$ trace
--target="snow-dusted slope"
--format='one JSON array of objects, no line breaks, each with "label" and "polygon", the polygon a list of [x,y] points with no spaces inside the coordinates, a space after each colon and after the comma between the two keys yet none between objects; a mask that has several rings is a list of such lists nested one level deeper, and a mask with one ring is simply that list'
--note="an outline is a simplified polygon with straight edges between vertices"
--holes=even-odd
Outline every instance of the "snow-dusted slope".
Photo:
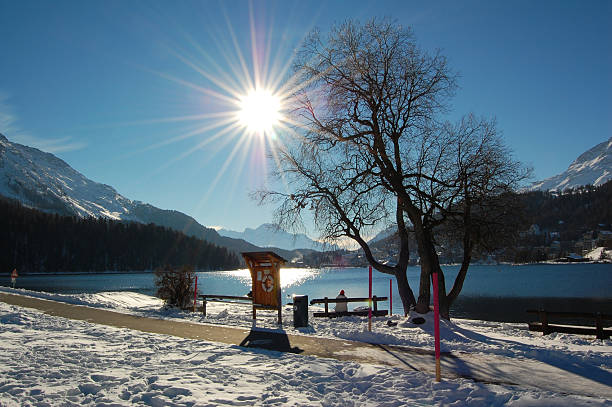
[{"label": "snow-dusted slope", "polygon": [[113,188],[90,180],[72,168],[62,160],[51,154],[26,146],[9,142],[7,138],[0,134],[0,195],[15,199],[27,205],[48,211],[77,215],[81,217],[103,217],[113,219],[137,220],[132,214],[135,207],[141,203],[132,201],[122,196]]},{"label": "snow-dusted slope", "polygon": [[580,155],[569,167],[565,172],[547,179],[533,183],[527,190],[553,190],[560,191],[569,188],[585,185],[592,185],[596,186],[601,185],[612,179],[612,136],[609,140],[601,143]]},{"label": "snow-dusted slope", "polygon": [[263,224],[255,229],[247,228],[242,232],[238,232],[225,229],[218,230],[218,233],[222,236],[238,239],[243,239],[253,244],[263,247],[276,247],[288,250],[301,249],[324,250],[333,250],[338,248],[336,245],[330,246],[313,240],[304,234],[292,234],[277,228],[271,224]]},{"label": "snow-dusted slope", "polygon": [[384,240],[392,236],[397,233],[397,225],[394,224],[389,226],[383,230],[379,232],[372,238],[367,242],[371,244]]},{"label": "snow-dusted slope", "polygon": [[[85,217],[89,216],[156,224],[174,229],[235,251],[253,251],[259,248],[247,242],[220,236],[215,230],[203,226],[190,216],[177,211],[160,209],[148,204],[131,200],[123,196],[110,186],[92,181],[71,167],[67,163],[51,154],[34,148],[11,142],[0,133],[0,195],[20,201],[24,205],[48,212]],[[290,257],[288,253],[278,253]]]}]

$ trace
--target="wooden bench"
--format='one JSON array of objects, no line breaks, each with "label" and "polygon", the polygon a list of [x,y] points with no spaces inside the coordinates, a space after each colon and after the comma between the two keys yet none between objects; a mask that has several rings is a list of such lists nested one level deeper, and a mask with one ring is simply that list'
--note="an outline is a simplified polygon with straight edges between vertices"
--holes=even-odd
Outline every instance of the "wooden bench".
[{"label": "wooden bench", "polygon": [[[321,299],[314,299],[310,301],[310,305],[319,304],[324,304],[324,312],[314,312],[313,317],[326,317],[331,318],[343,316],[369,316],[369,310],[349,311],[343,312],[329,311],[329,304],[331,303],[335,304],[339,303],[362,302],[369,302],[369,297],[362,298],[330,299],[326,297]],[[381,297],[373,296],[372,299],[373,305],[372,316],[385,316],[388,314],[388,310],[378,310],[378,301],[387,301],[388,297]]]},{"label": "wooden bench", "polygon": [[[539,322],[529,322],[529,331],[543,332],[543,336],[553,332],[577,334],[596,335],[597,339],[606,339],[611,337],[612,329],[603,327],[603,321],[612,321],[612,315],[597,313],[569,312],[554,312],[542,310],[527,310],[528,313],[537,314],[539,318]],[[595,327],[587,326],[552,324],[549,321],[550,318],[563,319],[580,319],[595,321]]]}]

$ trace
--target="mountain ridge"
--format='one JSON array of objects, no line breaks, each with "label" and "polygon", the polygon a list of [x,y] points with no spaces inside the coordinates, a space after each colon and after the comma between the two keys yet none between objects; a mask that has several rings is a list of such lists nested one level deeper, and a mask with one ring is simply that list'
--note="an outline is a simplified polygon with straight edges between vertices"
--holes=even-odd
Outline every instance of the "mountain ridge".
[{"label": "mountain ridge", "polygon": [[245,228],[243,232],[234,231],[222,228],[216,231],[222,236],[246,240],[251,243],[263,247],[278,247],[286,250],[307,249],[320,251],[327,250],[336,250],[339,248],[335,245],[329,245],[314,240],[303,234],[292,234],[282,229],[278,229],[274,224],[269,223],[265,223],[255,228]]},{"label": "mountain ridge", "polygon": [[524,190],[528,191],[561,191],[565,189],[586,185],[599,186],[612,179],[612,136],[611,138],[595,146],[579,155],[570,165],[567,170],[559,174],[540,181],[534,182]]},{"label": "mountain ridge", "polygon": [[[242,239],[234,239],[219,235],[215,230],[201,225],[192,217],[176,210],[161,209],[140,201],[131,200],[121,195],[111,186],[90,180],[61,159],[50,153],[44,152],[38,149],[9,141],[7,137],[0,133],[0,195],[16,200],[27,206],[47,212],[82,217],[102,217],[115,220],[130,221],[147,224],[152,223],[170,228],[229,249],[235,252],[258,251],[263,249]],[[270,248],[283,257],[291,259],[297,254],[287,250]]]}]

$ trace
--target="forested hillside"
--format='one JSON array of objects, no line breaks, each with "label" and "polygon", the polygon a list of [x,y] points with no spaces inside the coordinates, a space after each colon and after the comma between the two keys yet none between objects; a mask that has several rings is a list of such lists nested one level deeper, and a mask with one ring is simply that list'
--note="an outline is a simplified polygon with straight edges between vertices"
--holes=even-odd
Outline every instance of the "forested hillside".
[{"label": "forested hillside", "polygon": [[515,244],[505,250],[498,259],[520,263],[559,259],[572,254],[585,255],[596,247],[612,247],[610,232],[612,228],[612,180],[598,187],[584,186],[571,189],[567,189],[562,192],[527,192],[517,196],[524,208],[522,217],[516,223],[521,232]]},{"label": "forested hillside", "polygon": [[112,221],[107,219],[82,218],[50,214],[26,207],[15,201],[0,198],[0,271],[9,273],[14,267],[20,272],[107,271],[151,270],[163,265],[179,266],[189,264],[200,270],[223,269],[236,269],[240,264],[238,257],[233,253],[207,242],[164,227],[148,224]]},{"label": "forested hillside", "polygon": [[[572,253],[583,255],[597,247],[605,247],[612,248],[610,233],[612,229],[612,180],[598,187],[586,186],[565,190],[561,193],[536,191],[516,194],[512,199],[517,208],[511,227],[500,228],[500,232],[491,236],[494,241],[490,245],[494,250],[477,249],[473,255],[473,261],[489,261],[493,260],[520,263],[559,259]],[[361,251],[343,252],[338,251],[309,256],[303,260],[309,264],[333,264],[359,266],[365,266],[367,263]],[[442,263],[460,263],[463,254],[461,243],[446,230],[438,229],[436,234],[438,253]],[[391,235],[374,242],[371,246],[373,253],[380,261],[394,263],[399,249],[397,235]],[[416,263],[419,256],[416,250],[416,244],[410,231],[410,239],[411,261]]]},{"label": "forested hillside", "polygon": [[612,221],[612,180],[598,187],[587,186],[564,190],[563,193],[552,192],[529,192],[519,195],[525,207],[525,220],[523,226],[526,230],[530,225],[536,224],[543,229],[558,231],[562,234],[564,239],[571,240],[578,239],[583,232],[596,229],[601,225],[609,225]]}]

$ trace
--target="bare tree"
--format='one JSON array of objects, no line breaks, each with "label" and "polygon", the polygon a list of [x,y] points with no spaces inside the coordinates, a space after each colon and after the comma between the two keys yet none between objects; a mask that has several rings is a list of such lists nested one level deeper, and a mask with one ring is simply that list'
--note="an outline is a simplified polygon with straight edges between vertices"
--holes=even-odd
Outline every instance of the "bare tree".
[{"label": "bare tree", "polygon": [[[480,119],[468,114],[456,124],[445,123],[434,137],[436,147],[428,147],[431,159],[421,160],[431,164],[418,167],[421,173],[426,174],[425,181],[420,181],[412,200],[417,204],[421,214],[415,229],[422,269],[417,310],[423,312],[427,311],[430,298],[429,276],[436,270],[439,277],[441,313],[447,317],[450,306],[462,289],[475,248],[491,252],[510,240],[517,231],[515,221],[521,210],[513,194],[514,189],[530,175],[530,170],[512,159],[511,154],[498,133],[495,121]],[[460,243],[463,254],[461,266],[450,291],[446,293],[444,274],[440,266],[437,251],[440,235],[449,235]]]},{"label": "bare tree", "polygon": [[184,309],[192,303],[194,295],[194,287],[195,273],[192,266],[182,266],[179,270],[167,265],[156,269],[154,273],[155,277],[154,281],[157,288],[157,297],[161,298],[167,305]]},{"label": "bare tree", "polygon": [[[315,225],[324,240],[332,241],[342,237],[349,237],[358,243],[364,251],[369,262],[378,270],[396,276],[400,296],[406,311],[417,302],[408,283],[406,272],[409,260],[408,232],[404,219],[404,215],[395,196],[386,189],[368,155],[363,155],[359,149],[346,148],[348,144],[340,143],[325,144],[304,142],[299,144],[294,150],[280,149],[277,153],[278,170],[277,175],[285,180],[291,192],[260,191],[260,200],[275,200],[280,204],[276,212],[276,221],[285,228],[294,229],[300,223],[303,212],[307,210],[314,214]],[[383,264],[375,258],[366,240],[365,233],[388,221],[393,215],[398,226],[400,248],[397,263],[393,265]]]},{"label": "bare tree", "polygon": [[[494,122],[467,116],[458,124],[443,123],[441,119],[456,88],[456,75],[449,70],[445,58],[438,53],[428,54],[417,47],[411,30],[386,21],[372,20],[364,25],[349,21],[333,28],[326,39],[316,30],[307,38],[296,60],[296,75],[301,85],[295,95],[296,107],[294,114],[297,136],[276,152],[277,176],[285,181],[288,192],[259,191],[259,199],[278,201],[277,222],[289,228],[298,224],[304,211],[310,211],[323,238],[332,239],[349,237],[359,244],[371,265],[381,272],[395,275],[405,312],[416,306],[418,312],[428,311],[431,272],[439,272],[442,315],[448,317],[450,305],[461,289],[475,243],[483,236],[477,233],[484,224],[495,223],[487,216],[480,216],[488,210],[486,203],[510,190],[522,174],[520,165],[513,161],[497,133]],[[460,222],[463,232],[464,266],[448,297],[436,247],[436,234],[440,226]],[[390,222],[397,225],[400,249],[394,265],[384,264],[376,259],[364,235]],[[406,272],[409,260],[408,226],[414,230],[421,262],[421,278],[418,301],[408,283]]]}]

